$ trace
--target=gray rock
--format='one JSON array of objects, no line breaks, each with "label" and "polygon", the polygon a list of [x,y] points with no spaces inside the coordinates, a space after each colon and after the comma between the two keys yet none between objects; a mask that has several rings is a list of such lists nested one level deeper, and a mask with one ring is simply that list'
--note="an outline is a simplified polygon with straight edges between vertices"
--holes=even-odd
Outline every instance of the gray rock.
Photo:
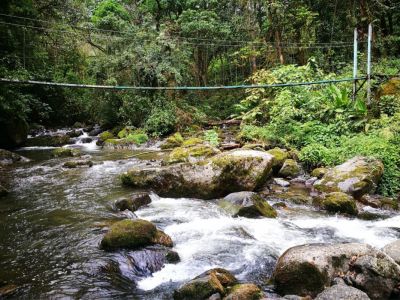
[{"label": "gray rock", "polygon": [[179,197],[194,197],[206,199],[210,199],[222,197],[232,192],[245,191],[252,191],[261,186],[271,174],[274,156],[262,151],[237,149],[219,154],[206,160],[194,163],[184,163],[161,167],[155,167],[146,169],[136,168],[124,173],[121,177],[123,184],[139,188],[152,189],[158,194],[162,196]]},{"label": "gray rock", "polygon": [[301,168],[300,166],[295,160],[291,159],[286,159],[278,174],[283,177],[286,178],[293,178],[300,174],[301,170]]},{"label": "gray rock", "polygon": [[220,268],[216,268],[205,272],[196,277],[183,285],[178,289],[174,291],[173,299],[178,300],[203,300],[216,294],[224,295],[227,287],[232,286],[237,283],[237,279],[228,271]]},{"label": "gray rock", "polygon": [[384,252],[393,259],[396,263],[400,265],[400,240],[397,240],[387,245],[383,248],[383,252]]},{"label": "gray rock", "polygon": [[14,163],[21,162],[27,162],[30,160],[26,158],[15,153],[8,151],[9,150],[0,149],[0,166],[10,165]]},{"label": "gray rock", "polygon": [[279,259],[274,271],[273,278],[275,285],[277,291],[282,294],[292,294],[304,296],[308,295],[314,297],[325,289],[338,274],[346,274],[347,281],[351,282],[354,286],[367,293],[371,299],[388,299],[391,294],[395,289],[400,280],[400,268],[391,258],[381,251],[365,244],[353,243],[346,244],[308,244],[291,248],[286,251]]},{"label": "gray rock", "polygon": [[115,204],[118,209],[122,211],[125,210],[129,210],[133,212],[137,210],[141,207],[143,206],[151,203],[151,199],[148,192],[137,192],[132,195],[129,199],[124,199],[118,200]]},{"label": "gray rock", "polygon": [[347,161],[341,165],[335,167],[327,171],[325,175],[319,180],[315,182],[314,186],[318,191],[325,192],[344,192],[352,195],[357,198],[361,197],[363,195],[374,191],[383,173],[384,169],[382,162],[374,158],[360,157],[356,157]]},{"label": "gray rock", "polygon": [[276,184],[283,187],[287,187],[290,186],[290,182],[287,181],[281,178],[275,178],[274,177],[273,182]]},{"label": "gray rock", "polygon": [[223,208],[229,212],[235,217],[239,216],[251,218],[262,216],[265,217],[275,218],[277,215],[276,211],[263,199],[260,196],[253,192],[238,192],[236,193],[232,193],[228,195],[223,199],[219,201],[219,205]]},{"label": "gray rock", "polygon": [[367,294],[353,287],[348,286],[344,284],[339,284],[328,288],[323,291],[322,293],[318,294],[315,300],[350,300],[348,299],[355,300],[370,300],[370,299]]}]

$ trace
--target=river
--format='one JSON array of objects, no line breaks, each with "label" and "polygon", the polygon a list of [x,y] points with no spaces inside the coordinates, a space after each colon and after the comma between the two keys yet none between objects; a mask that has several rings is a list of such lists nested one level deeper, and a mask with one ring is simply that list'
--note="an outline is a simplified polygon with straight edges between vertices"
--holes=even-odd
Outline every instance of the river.
[{"label": "river", "polygon": [[132,258],[135,254],[131,251],[105,252],[99,249],[99,244],[109,224],[116,220],[134,217],[132,213],[117,211],[114,206],[116,200],[129,196],[134,191],[121,186],[118,175],[132,167],[159,163],[156,159],[162,156],[161,152],[145,149],[133,150],[102,150],[95,143],[83,144],[79,138],[73,147],[78,147],[94,161],[93,167],[67,169],[62,166],[67,159],[51,158],[51,148],[21,148],[18,153],[30,158],[30,162],[9,168],[0,175],[7,178],[11,193],[0,200],[0,282],[16,284],[19,288],[15,298],[90,299],[170,299],[174,288],[204,271],[213,267],[223,267],[233,272],[240,280],[259,283],[272,297],[273,293],[261,278],[270,275],[277,259],[288,247],[311,242],[364,242],[380,248],[400,237],[400,216],[386,211],[384,218],[372,221],[328,215],[315,209],[290,203],[286,209],[278,209],[278,219],[262,219],[232,218],[213,201],[182,198],[177,199],[161,198],[152,193],[152,203],[136,212],[136,216],[153,222],[174,240],[174,250],[180,254],[181,262],[167,265],[151,275],[132,265]]}]

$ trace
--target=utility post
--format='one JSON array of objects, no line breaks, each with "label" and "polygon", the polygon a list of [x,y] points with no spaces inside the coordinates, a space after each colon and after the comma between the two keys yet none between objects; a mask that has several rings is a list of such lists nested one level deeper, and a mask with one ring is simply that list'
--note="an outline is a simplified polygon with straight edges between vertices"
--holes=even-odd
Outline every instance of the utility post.
[{"label": "utility post", "polygon": [[372,24],[369,24],[368,29],[368,45],[367,64],[367,106],[369,107],[371,104],[371,63],[372,43]]},{"label": "utility post", "polygon": [[353,90],[352,99],[354,103],[356,99],[357,87],[357,81],[358,55],[358,33],[357,28],[354,28],[354,39],[353,58]]}]

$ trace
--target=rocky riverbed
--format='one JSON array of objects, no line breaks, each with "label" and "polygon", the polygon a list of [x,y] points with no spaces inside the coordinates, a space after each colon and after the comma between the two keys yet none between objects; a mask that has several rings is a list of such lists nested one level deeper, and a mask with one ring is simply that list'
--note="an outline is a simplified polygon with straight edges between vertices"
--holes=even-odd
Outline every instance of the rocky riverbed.
[{"label": "rocky riverbed", "polygon": [[373,194],[384,170],[380,162],[370,157],[357,157],[335,168],[315,170],[309,175],[297,161],[295,153],[281,149],[264,149],[259,145],[243,145],[238,149],[228,150],[220,149],[197,138],[185,138],[175,135],[162,142],[150,141],[141,146],[119,142],[112,147],[101,131],[89,132],[79,129],[44,133],[27,141],[27,146],[12,153],[1,151],[0,246],[0,293],[6,297],[51,298],[121,298],[158,299],[249,299],[273,298],[299,299],[306,296],[318,299],[396,299],[399,295],[400,272],[399,261],[400,217],[396,200]]}]

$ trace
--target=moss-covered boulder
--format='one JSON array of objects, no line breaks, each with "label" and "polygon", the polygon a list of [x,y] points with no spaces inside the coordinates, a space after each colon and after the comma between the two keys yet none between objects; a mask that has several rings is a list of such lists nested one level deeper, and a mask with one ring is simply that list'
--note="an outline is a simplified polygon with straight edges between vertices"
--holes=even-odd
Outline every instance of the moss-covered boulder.
[{"label": "moss-covered boulder", "polygon": [[70,143],[70,137],[67,135],[41,135],[43,136],[39,136],[31,138],[30,138],[25,142],[25,146],[38,146],[47,147],[45,146],[52,147],[59,147]]},{"label": "moss-covered boulder", "polygon": [[223,299],[225,300],[256,300],[260,299],[264,296],[262,291],[257,285],[248,283],[246,284],[237,284],[232,287],[229,291],[228,295]]},{"label": "moss-covered boulder", "polygon": [[233,216],[236,217],[240,216],[244,217],[253,218],[263,216],[261,217],[276,218],[278,213],[267,202],[254,192],[238,192],[236,193],[232,193],[228,195],[219,201],[219,205]]},{"label": "moss-covered boulder", "polygon": [[0,166],[10,165],[14,163],[23,162],[27,162],[30,160],[26,158],[8,150],[0,149]]},{"label": "moss-covered boulder", "polygon": [[100,140],[104,142],[107,140],[115,138],[113,133],[112,133],[109,131],[106,131],[102,132],[99,136],[99,140]]},{"label": "moss-covered boulder", "polygon": [[281,168],[278,173],[281,176],[285,178],[293,178],[297,176],[301,173],[301,168],[300,166],[295,160],[291,159],[286,159],[283,164]]},{"label": "moss-covered boulder", "polygon": [[93,166],[93,162],[90,160],[74,160],[72,161],[68,161],[63,164],[63,167],[68,168],[74,168],[83,167],[88,166],[86,167],[91,167]]},{"label": "moss-covered boulder", "polygon": [[374,208],[378,208],[388,210],[392,210],[396,211],[399,210],[399,200],[398,200],[380,195],[375,194],[373,195],[365,195],[358,199],[359,201],[365,205],[366,205],[370,206]]},{"label": "moss-covered boulder", "polygon": [[322,205],[328,212],[335,213],[342,213],[352,215],[357,215],[358,213],[357,207],[355,201],[353,197],[345,193],[341,192],[334,192],[326,195],[325,199],[322,201]]},{"label": "moss-covered boulder", "polygon": [[352,195],[357,198],[358,198],[367,193],[373,192],[376,188],[378,183],[384,172],[384,167],[381,161],[374,158],[364,157],[356,157],[349,160],[342,164],[331,169],[319,180],[314,183],[315,189],[322,192],[344,192]]},{"label": "moss-covered boulder", "polygon": [[289,154],[286,149],[276,148],[274,148],[267,151],[270,154],[274,157],[274,165],[273,163],[274,170],[278,171],[283,166],[284,162],[288,159],[289,155]]},{"label": "moss-covered boulder", "polygon": [[172,246],[172,241],[168,235],[158,230],[154,224],[145,220],[138,219],[134,220],[128,219],[114,223],[101,241],[101,248],[107,250],[113,250],[122,248],[135,249],[151,245],[158,244],[170,247]]},{"label": "moss-covered boulder", "polygon": [[385,83],[381,85],[381,86],[379,89],[377,94],[378,98],[382,97],[383,96],[400,96],[400,78],[398,77],[394,78],[392,78]]},{"label": "moss-covered boulder", "polygon": [[133,127],[132,127],[126,126],[128,127],[125,127],[118,132],[117,136],[120,140],[121,139],[125,138],[134,131]]},{"label": "moss-covered boulder", "polygon": [[287,250],[279,259],[276,265],[272,278],[278,293],[285,295],[315,296],[331,285],[332,280],[339,274],[346,274],[346,278],[361,290],[367,293],[371,299],[388,299],[396,287],[400,279],[400,267],[389,257],[384,253],[366,244],[352,243],[346,243],[342,244],[309,244],[293,247]]},{"label": "moss-covered boulder", "polygon": [[226,294],[226,288],[234,285],[237,283],[237,279],[228,271],[221,268],[216,268],[205,272],[196,277],[183,285],[178,289],[174,291],[174,295],[173,296],[174,300],[201,300],[208,299],[211,295],[216,294],[222,296]]},{"label": "moss-covered boulder", "polygon": [[313,177],[315,177],[319,179],[321,179],[328,171],[328,169],[327,168],[319,167],[320,168],[315,168],[311,173],[310,175]]},{"label": "moss-covered boulder", "polygon": [[204,144],[195,145],[190,147],[180,147],[174,148],[168,156],[164,161],[164,164],[171,164],[183,162],[195,162],[205,158],[210,157],[219,153],[219,150],[209,145]]},{"label": "moss-covered boulder", "polygon": [[52,156],[55,157],[73,157],[81,155],[81,151],[77,149],[69,148],[65,148],[61,147],[61,148],[54,149],[52,152]]},{"label": "moss-covered boulder", "polygon": [[151,203],[151,199],[148,192],[137,192],[132,195],[129,199],[124,199],[118,200],[115,204],[115,205],[118,209],[122,211],[125,210],[129,210],[133,212],[137,210],[141,207],[147,205]]},{"label": "moss-covered boulder", "polygon": [[183,144],[184,140],[182,136],[179,132],[176,133],[168,137],[165,141],[161,146],[161,149],[172,149],[176,147],[180,147]]},{"label": "moss-covered boulder", "polygon": [[202,144],[204,144],[204,141],[202,139],[194,137],[190,138],[189,138],[183,141],[182,146],[185,147],[190,147]]},{"label": "moss-covered boulder", "polygon": [[273,156],[265,152],[252,150],[243,150],[239,149],[221,153],[208,159],[194,163],[184,163],[161,167],[153,167],[145,169],[141,168],[135,168],[121,175],[122,184],[139,188],[152,189],[158,194],[162,196],[179,197],[195,197],[205,199],[210,199],[222,197],[232,192],[245,191],[252,191],[262,185],[269,177],[271,173],[273,161]]}]

